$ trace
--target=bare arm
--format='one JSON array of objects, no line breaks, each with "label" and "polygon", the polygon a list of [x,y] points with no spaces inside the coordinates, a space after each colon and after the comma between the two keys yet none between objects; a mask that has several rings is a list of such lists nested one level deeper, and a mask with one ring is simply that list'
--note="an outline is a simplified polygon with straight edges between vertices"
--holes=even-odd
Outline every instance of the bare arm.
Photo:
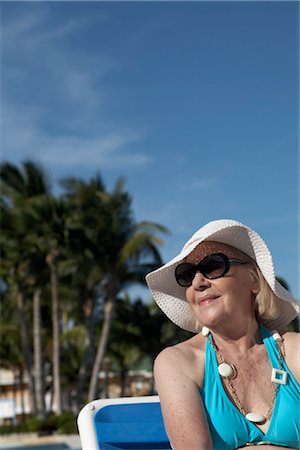
[{"label": "bare arm", "polygon": [[171,347],[162,351],[156,359],[154,367],[154,373],[157,390],[160,398],[166,431],[170,441],[171,445],[174,450],[212,450],[212,442],[203,405],[198,386],[188,375],[189,370],[179,349]]},{"label": "bare arm", "polygon": [[286,354],[286,362],[288,366],[298,383],[300,383],[300,334],[295,332],[288,332],[284,334],[284,339]]}]

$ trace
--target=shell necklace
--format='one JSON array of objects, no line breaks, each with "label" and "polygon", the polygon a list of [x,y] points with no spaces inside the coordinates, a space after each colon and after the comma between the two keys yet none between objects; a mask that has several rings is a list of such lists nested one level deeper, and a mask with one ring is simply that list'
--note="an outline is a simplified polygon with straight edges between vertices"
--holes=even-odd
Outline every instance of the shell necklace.
[{"label": "shell necklace", "polygon": [[[246,419],[254,423],[263,423],[270,420],[278,389],[280,384],[286,384],[287,377],[287,373],[281,369],[282,367],[282,361],[285,357],[285,351],[283,339],[280,334],[276,331],[271,332],[273,338],[277,344],[278,350],[278,369],[272,368],[271,380],[275,385],[274,392],[266,415],[254,412],[247,412],[239,399],[233,384],[232,380],[238,376],[237,370],[233,364],[226,362],[216,345],[210,330],[206,327],[202,327],[202,335],[206,337],[208,341],[214,350],[217,358],[218,366],[218,372],[222,378],[226,379],[229,391],[239,411],[244,415]],[[210,333],[211,340],[207,338]]]}]

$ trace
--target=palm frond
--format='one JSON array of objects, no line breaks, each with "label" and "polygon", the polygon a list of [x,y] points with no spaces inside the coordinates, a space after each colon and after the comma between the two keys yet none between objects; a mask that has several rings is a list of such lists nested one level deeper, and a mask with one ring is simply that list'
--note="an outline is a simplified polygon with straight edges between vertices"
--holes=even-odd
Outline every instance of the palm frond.
[{"label": "palm frond", "polygon": [[119,177],[115,185],[112,193],[113,195],[117,195],[123,193],[123,190],[126,182],[126,178],[124,177]]},{"label": "palm frond", "polygon": [[5,188],[6,194],[12,194],[25,195],[26,193],[23,176],[20,170],[14,164],[7,162],[3,162],[0,166],[0,178],[2,182],[3,188]]},{"label": "palm frond", "polygon": [[137,230],[142,231],[148,232],[149,233],[153,233],[157,232],[165,234],[170,234],[170,230],[166,227],[160,224],[154,222],[146,221],[142,221],[137,224]]},{"label": "palm frond", "polygon": [[44,167],[40,164],[31,160],[25,160],[23,163],[24,180],[26,184],[27,196],[30,197],[38,195],[45,194],[50,195],[51,191],[51,186],[50,177],[48,173]]},{"label": "palm frond", "polygon": [[145,232],[136,232],[125,244],[122,249],[120,253],[120,263],[122,264],[126,263],[130,259],[137,259],[143,256],[145,257],[149,256],[154,259],[154,261],[160,262],[161,258],[157,247],[163,244],[162,240],[156,236]]}]

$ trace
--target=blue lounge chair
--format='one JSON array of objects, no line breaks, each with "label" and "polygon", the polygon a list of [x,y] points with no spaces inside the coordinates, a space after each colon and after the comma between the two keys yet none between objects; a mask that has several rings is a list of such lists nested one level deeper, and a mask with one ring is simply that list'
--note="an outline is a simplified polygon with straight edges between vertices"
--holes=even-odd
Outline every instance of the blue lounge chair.
[{"label": "blue lounge chair", "polygon": [[164,450],[171,449],[164,427],[159,400],[158,396],[145,396],[143,397],[135,397],[112,399],[96,400],[85,405],[78,415],[78,428],[82,446],[82,450],[140,450],[144,449],[149,450]]}]

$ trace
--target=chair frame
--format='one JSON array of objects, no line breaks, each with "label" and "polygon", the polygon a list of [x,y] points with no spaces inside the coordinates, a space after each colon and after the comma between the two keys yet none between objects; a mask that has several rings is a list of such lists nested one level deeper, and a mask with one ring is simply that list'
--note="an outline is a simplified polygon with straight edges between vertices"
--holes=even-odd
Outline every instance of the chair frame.
[{"label": "chair frame", "polygon": [[159,398],[157,394],[153,396],[129,397],[110,399],[103,399],[95,400],[85,405],[80,412],[77,419],[77,423],[81,442],[82,446],[82,450],[101,450],[100,443],[99,445],[95,426],[94,419],[96,415],[99,411],[107,406],[116,405],[124,405],[140,403],[159,403]]}]

